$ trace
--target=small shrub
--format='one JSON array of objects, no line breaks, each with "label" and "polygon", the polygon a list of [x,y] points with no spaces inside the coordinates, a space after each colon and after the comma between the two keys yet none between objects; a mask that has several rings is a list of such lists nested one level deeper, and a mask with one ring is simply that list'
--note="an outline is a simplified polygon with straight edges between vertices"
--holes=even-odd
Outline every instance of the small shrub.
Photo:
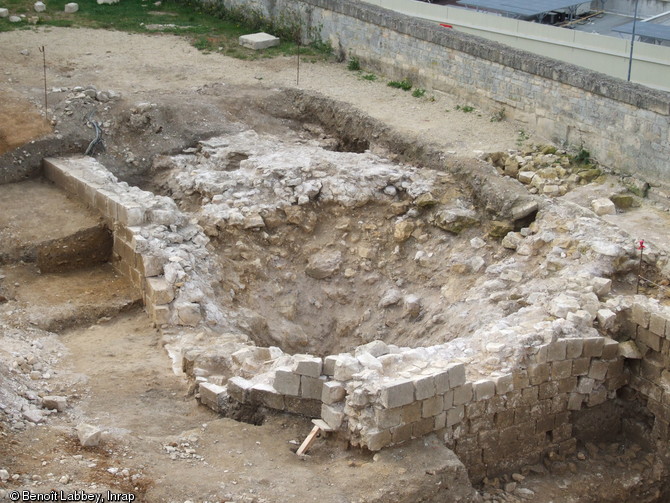
[{"label": "small shrub", "polygon": [[457,105],[455,108],[465,113],[470,113],[474,111],[475,109],[474,107],[467,105],[463,106]]},{"label": "small shrub", "polygon": [[362,79],[370,81],[375,81],[377,80],[377,76],[374,74],[373,74],[369,73],[371,74],[366,74],[362,76]]},{"label": "small shrub", "polygon": [[409,79],[405,79],[401,81],[391,81],[386,84],[390,87],[401,89],[405,91],[409,91],[412,87],[412,83]]},{"label": "small shrub", "polygon": [[348,62],[347,68],[351,71],[359,71],[361,68],[359,59],[355,57],[352,57]]},{"label": "small shrub", "polygon": [[504,107],[502,107],[494,112],[491,117],[490,120],[492,122],[501,122],[505,119],[506,115],[506,111]]},{"label": "small shrub", "polygon": [[412,96],[416,98],[420,98],[424,96],[426,92],[426,90],[421,88],[417,88],[412,92]]},{"label": "small shrub", "polygon": [[578,164],[584,164],[582,165],[590,164],[591,159],[590,156],[590,152],[582,147],[581,147],[577,154],[573,157],[574,162]]}]

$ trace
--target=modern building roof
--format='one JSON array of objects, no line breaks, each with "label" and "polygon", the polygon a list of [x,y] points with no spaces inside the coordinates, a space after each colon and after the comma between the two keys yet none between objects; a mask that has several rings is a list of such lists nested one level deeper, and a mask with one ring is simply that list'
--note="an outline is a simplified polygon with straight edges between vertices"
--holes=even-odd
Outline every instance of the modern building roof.
[{"label": "modern building roof", "polygon": [[[661,24],[638,21],[635,27],[635,34],[640,36],[654,39],[659,42],[664,41],[670,41],[670,26]],[[626,34],[632,34],[633,30],[633,21],[619,26],[612,28],[613,31]]]},{"label": "modern building roof", "polygon": [[457,3],[461,5],[491,10],[503,13],[512,17],[537,17],[541,19],[550,12],[557,10],[568,9],[575,12],[578,6],[587,2],[574,0],[537,0],[530,2],[527,0],[459,0]]}]

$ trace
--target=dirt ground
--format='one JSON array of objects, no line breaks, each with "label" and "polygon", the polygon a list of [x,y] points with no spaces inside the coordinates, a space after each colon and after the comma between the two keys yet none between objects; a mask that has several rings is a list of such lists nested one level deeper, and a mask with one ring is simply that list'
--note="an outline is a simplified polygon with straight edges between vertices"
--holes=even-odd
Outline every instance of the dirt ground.
[{"label": "dirt ground", "polygon": [[[0,191],[0,205],[9,203],[20,216],[37,190],[52,206],[30,218],[34,225],[0,214],[0,233],[15,244],[0,248],[10,259],[0,262],[0,328],[10,335],[14,326],[35,331],[32,341],[17,335],[0,354],[16,364],[11,372],[31,366],[27,373],[41,388],[41,395],[67,395],[70,406],[63,413],[51,414],[39,425],[12,428],[0,422],[0,468],[8,471],[9,479],[0,481],[0,490],[27,489],[42,493],[53,489],[129,492],[146,502],[420,501],[443,479],[454,480],[461,476],[444,448],[426,439],[376,455],[320,440],[305,459],[293,453],[312,426],[307,420],[286,415],[268,415],[262,426],[224,419],[196,403],[183,376],[175,376],[160,335],[136,306],[137,298],[110,269],[104,267],[67,274],[44,276],[20,259],[20,251],[58,227],[89,225],[90,217],[80,207],[59,222],[51,216],[73,202],[58,203],[37,181]],[[290,121],[270,118],[247,104],[264,100],[278,88],[296,86],[295,58],[247,62],[199,52],[178,37],[132,35],[116,32],[50,28],[1,34],[0,154],[39,138],[49,128],[41,117],[43,96],[41,45],[47,49],[50,120],[58,110],[53,132],[83,148],[93,135],[78,115],[67,120],[73,87],[95,86],[120,97],[88,105],[118,136],[108,138],[103,158],[120,177],[142,180],[154,154],[176,153],[202,136],[228,131],[237,119],[265,133],[284,129]],[[454,108],[461,104],[446,94],[429,92],[420,100],[403,91],[388,88],[383,78],[375,82],[364,80],[338,62],[301,64],[299,88],[316,91],[351,105],[408,136],[436,144],[446,155],[467,157],[516,147],[521,143],[542,142],[524,125],[510,121],[490,122],[491,111],[460,112]],[[499,501],[590,501],[595,487],[615,499],[601,471],[625,485],[653,465],[633,448],[629,464],[607,460],[608,445],[600,445],[579,458],[557,461],[566,478],[575,470],[589,474],[569,496],[564,478],[547,477],[547,467],[536,467],[517,483],[529,488],[523,497],[492,489]],[[105,430],[100,447],[82,448],[76,439],[73,427],[82,422],[94,424]],[[17,189],[32,195],[18,203],[9,192]],[[152,122],[171,125],[146,136]],[[27,399],[36,391],[22,390]],[[598,460],[587,468],[585,459]],[[76,115],[87,107],[72,108]],[[57,336],[41,330],[59,330]],[[659,211],[658,222],[668,217]],[[452,498],[461,494],[452,487]],[[631,227],[640,224],[631,217]]]}]

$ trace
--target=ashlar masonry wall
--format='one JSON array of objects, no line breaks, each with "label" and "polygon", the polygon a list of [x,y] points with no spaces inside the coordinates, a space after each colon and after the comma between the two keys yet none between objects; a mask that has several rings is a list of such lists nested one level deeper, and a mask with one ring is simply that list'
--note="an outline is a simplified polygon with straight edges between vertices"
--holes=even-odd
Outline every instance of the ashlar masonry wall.
[{"label": "ashlar masonry wall", "polygon": [[359,58],[364,68],[398,79],[409,78],[417,85],[451,93],[468,103],[492,111],[504,106],[508,116],[527,122],[529,126],[558,144],[584,145],[603,164],[623,173],[633,174],[660,185],[666,184],[670,154],[670,93],[654,90],[572,65],[529,53],[442,27],[437,23],[413,18],[365,3],[346,0],[219,0],[224,6],[246,12],[259,12],[280,22],[287,19],[301,20],[304,37],[318,37],[331,43],[337,52]]}]

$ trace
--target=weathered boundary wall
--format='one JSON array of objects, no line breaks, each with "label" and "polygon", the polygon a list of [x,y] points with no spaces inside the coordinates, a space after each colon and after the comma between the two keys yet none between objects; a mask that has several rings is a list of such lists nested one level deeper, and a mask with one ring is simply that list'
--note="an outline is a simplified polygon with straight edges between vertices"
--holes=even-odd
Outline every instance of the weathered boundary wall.
[{"label": "weathered boundary wall", "polygon": [[658,185],[664,185],[670,156],[670,93],[650,89],[562,62],[535,55],[473,36],[445,29],[436,23],[417,19],[367,4],[344,0],[218,0],[227,8],[260,12],[279,21],[288,18],[302,20],[305,36],[315,34],[331,42],[336,51],[358,57],[366,69],[383,73],[394,79],[409,78],[417,85],[450,93],[471,104],[490,110],[505,107],[508,116],[520,120],[558,144],[583,145],[604,164],[620,172],[634,174]]}]

